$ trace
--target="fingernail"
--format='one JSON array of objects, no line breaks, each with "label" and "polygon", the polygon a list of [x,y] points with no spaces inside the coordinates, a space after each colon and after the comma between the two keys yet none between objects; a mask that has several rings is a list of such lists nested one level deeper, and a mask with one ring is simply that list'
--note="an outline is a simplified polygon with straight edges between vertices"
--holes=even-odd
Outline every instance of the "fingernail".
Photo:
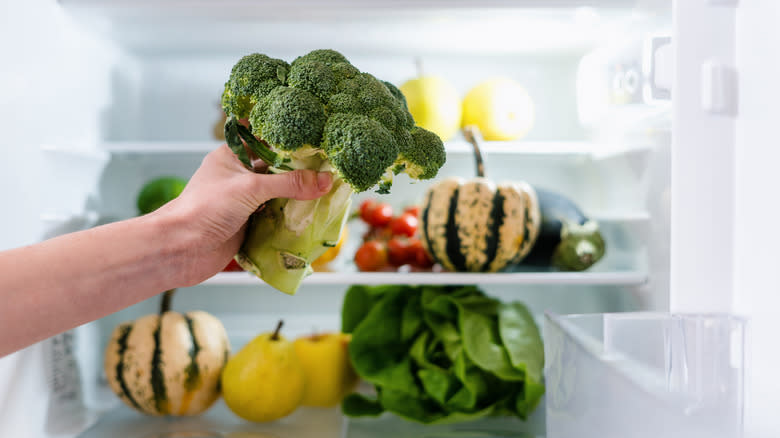
[{"label": "fingernail", "polygon": [[318,172],[317,178],[318,188],[323,191],[329,190],[332,183],[332,176],[330,172]]}]

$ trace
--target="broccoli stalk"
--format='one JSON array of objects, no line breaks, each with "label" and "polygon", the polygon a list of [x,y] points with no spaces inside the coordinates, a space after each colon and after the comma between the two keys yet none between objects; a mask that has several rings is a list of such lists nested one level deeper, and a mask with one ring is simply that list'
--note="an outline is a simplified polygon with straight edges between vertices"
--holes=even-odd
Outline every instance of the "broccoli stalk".
[{"label": "broccoli stalk", "polygon": [[[294,294],[304,277],[312,272],[311,263],[338,241],[350,209],[352,194],[376,187],[379,193],[389,193],[393,175],[403,172],[416,179],[433,179],[446,159],[443,143],[435,134],[415,125],[402,94],[391,84],[359,71],[340,53],[330,50],[316,50],[296,59],[291,64],[259,54],[246,55],[234,66],[222,97],[223,108],[228,116],[225,126],[225,140],[243,164],[252,169],[252,159],[260,159],[268,164],[268,171],[276,173],[299,169],[310,169],[333,172],[334,178],[332,190],[320,199],[305,201],[278,199],[270,201],[252,217],[244,241],[236,259],[244,268],[285,293]],[[248,119],[248,127],[240,123],[239,119]]]},{"label": "broccoli stalk", "polygon": [[[310,201],[301,201],[285,199],[275,199],[268,202],[263,209],[254,215],[247,230],[244,243],[236,258],[240,265],[280,291],[290,294],[294,293],[302,280],[312,272],[311,263],[324,253],[329,247],[335,246],[348,216],[351,203],[350,196],[352,192],[348,185],[338,181],[335,186],[329,193],[318,199]],[[306,221],[310,225],[301,227]]]}]

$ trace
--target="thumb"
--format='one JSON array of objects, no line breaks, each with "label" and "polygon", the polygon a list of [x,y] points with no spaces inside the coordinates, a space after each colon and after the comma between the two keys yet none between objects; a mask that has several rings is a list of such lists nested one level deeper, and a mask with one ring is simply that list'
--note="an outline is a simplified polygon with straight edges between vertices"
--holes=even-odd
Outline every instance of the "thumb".
[{"label": "thumb", "polygon": [[291,198],[301,200],[308,200],[315,199],[325,194],[331,189],[332,183],[332,174],[329,172],[317,172],[313,170],[297,170],[278,174],[252,174],[254,187],[253,192],[258,198],[258,205],[272,198]]}]

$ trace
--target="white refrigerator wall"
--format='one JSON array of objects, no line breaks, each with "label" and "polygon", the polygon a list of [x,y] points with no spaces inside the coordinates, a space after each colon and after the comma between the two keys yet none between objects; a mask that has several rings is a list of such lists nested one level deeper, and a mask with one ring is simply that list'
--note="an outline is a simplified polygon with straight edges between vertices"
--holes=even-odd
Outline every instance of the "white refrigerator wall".
[{"label": "white refrigerator wall", "polygon": [[[47,168],[40,145],[49,144],[66,144],[76,147],[92,144],[100,137],[99,113],[110,103],[110,76],[112,67],[120,56],[112,45],[83,30],[53,0],[36,0],[26,1],[0,0],[0,124],[3,128],[0,137],[0,201],[3,213],[0,218],[0,250],[31,243],[40,239],[43,228],[40,220],[42,212],[48,210],[46,203],[50,199],[45,185]],[[73,185],[67,201],[63,199],[62,205],[81,206],[90,187]],[[58,211],[64,215],[73,214],[79,211]]]},{"label": "white refrigerator wall", "polygon": [[[70,181],[55,181],[56,185],[69,185],[68,190],[57,190],[58,198],[51,197],[52,187],[43,183],[51,180],[51,173],[74,163],[52,157],[45,159],[41,144],[67,144],[79,149],[94,143],[100,136],[100,113],[110,102],[110,70],[122,55],[116,48],[76,25],[54,0],[11,1],[0,0],[0,167],[0,251],[40,241],[45,229],[40,214],[47,210],[63,217],[80,212],[95,180],[86,176]],[[45,346],[41,343],[0,359],[0,430],[3,436],[43,437],[51,423],[46,424],[59,409],[59,419],[69,422],[66,402],[59,405],[53,396]]]}]

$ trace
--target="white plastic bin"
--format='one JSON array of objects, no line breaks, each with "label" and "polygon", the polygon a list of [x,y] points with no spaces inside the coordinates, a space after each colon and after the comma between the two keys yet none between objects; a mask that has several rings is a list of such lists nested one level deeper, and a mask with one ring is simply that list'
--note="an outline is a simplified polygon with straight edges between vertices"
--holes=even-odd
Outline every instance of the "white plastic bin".
[{"label": "white plastic bin", "polygon": [[545,352],[547,438],[597,437],[601,438],[716,437],[741,437],[743,429],[744,320],[728,315],[674,315],[655,313],[616,313],[563,316],[547,313],[544,326]]}]

